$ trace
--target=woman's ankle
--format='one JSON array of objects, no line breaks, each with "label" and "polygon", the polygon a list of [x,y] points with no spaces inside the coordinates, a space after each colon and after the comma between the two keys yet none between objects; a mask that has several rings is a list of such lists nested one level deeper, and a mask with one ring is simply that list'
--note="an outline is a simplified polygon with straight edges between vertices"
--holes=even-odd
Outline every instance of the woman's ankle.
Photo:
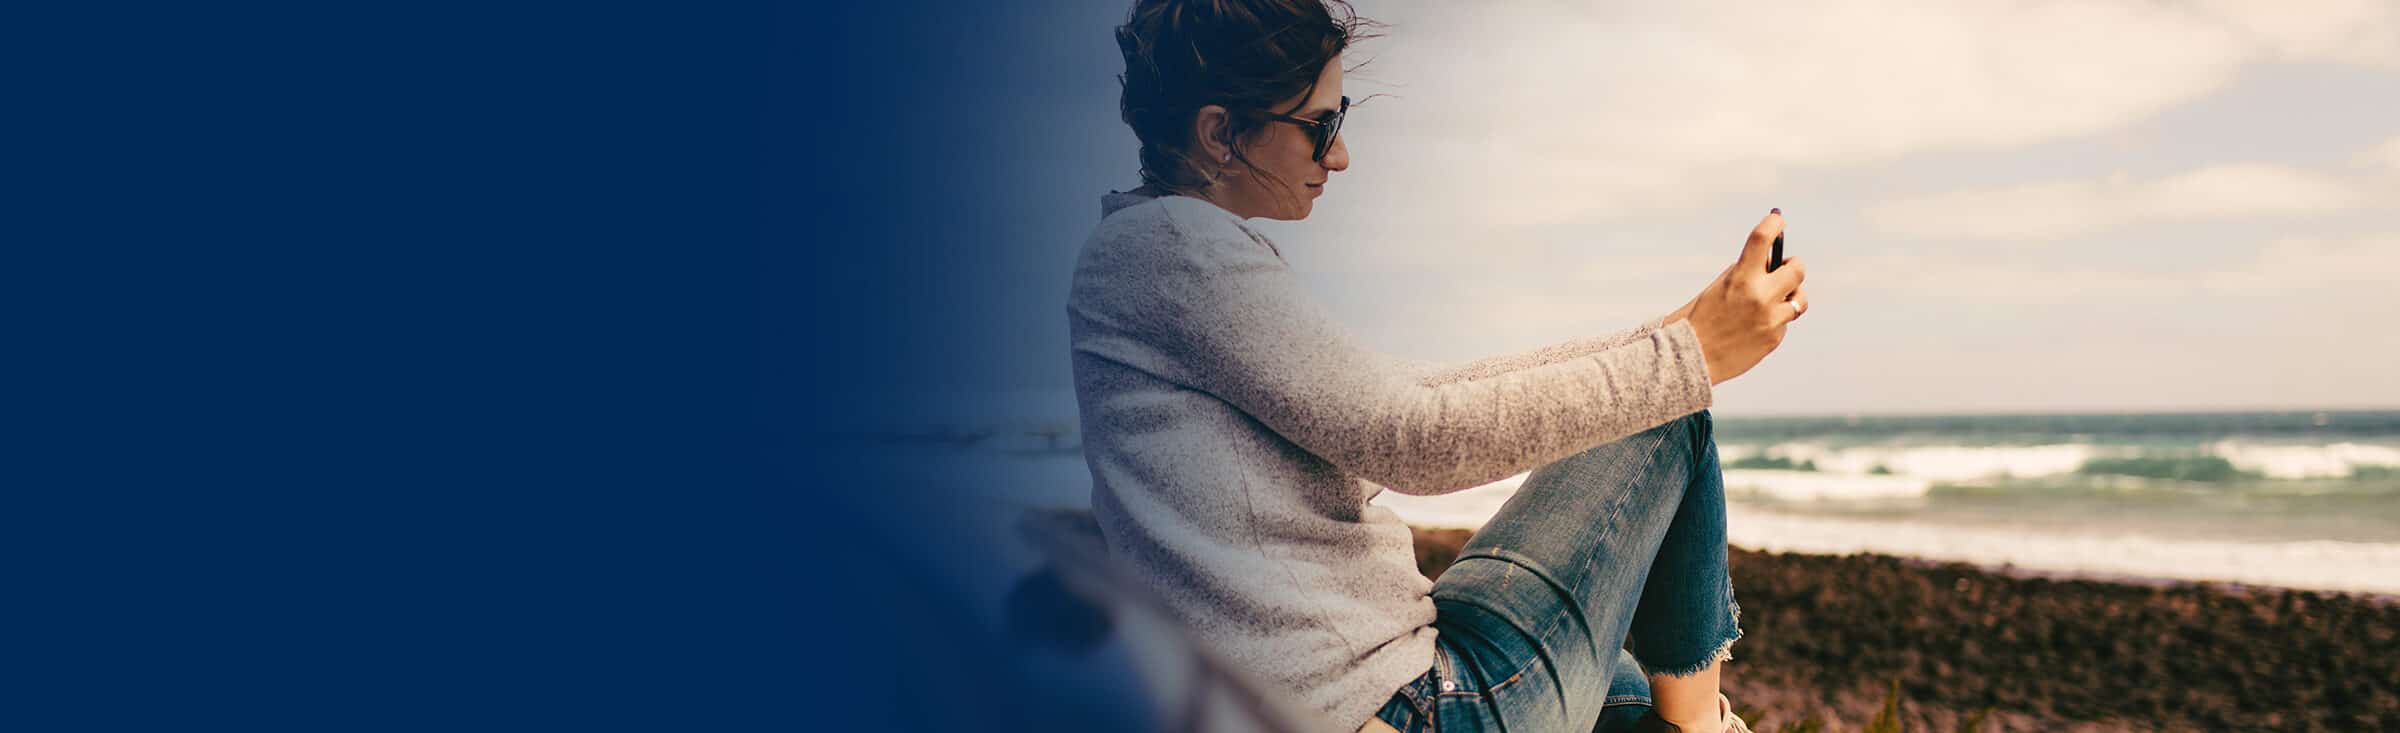
[{"label": "woman's ankle", "polygon": [[1724,733],[1723,721],[1714,719],[1676,722],[1667,720],[1659,716],[1657,711],[1654,707],[1635,723],[1634,733]]},{"label": "woman's ankle", "polygon": [[1689,730],[1713,733],[1721,726],[1720,691],[1719,687],[1721,663],[1713,660],[1708,666],[1690,675],[1649,674],[1654,710],[1659,718]]}]

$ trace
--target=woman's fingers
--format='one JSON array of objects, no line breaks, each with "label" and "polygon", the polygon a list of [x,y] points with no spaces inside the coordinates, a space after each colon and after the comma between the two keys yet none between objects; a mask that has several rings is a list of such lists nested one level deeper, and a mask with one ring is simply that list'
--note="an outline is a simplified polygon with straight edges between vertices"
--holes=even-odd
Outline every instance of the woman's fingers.
[{"label": "woman's fingers", "polygon": [[1809,306],[1804,289],[1796,289],[1788,302],[1793,305],[1786,307],[1793,312],[1785,324],[1804,315]]},{"label": "woman's fingers", "polygon": [[1801,257],[1787,257],[1783,265],[1773,272],[1765,275],[1773,291],[1781,296],[1796,292],[1804,280],[1806,266]]},{"label": "woman's fingers", "polygon": [[1737,262],[1744,270],[1760,272],[1766,272],[1766,263],[1769,258],[1772,243],[1784,231],[1784,224],[1779,211],[1773,211],[1756,226],[1753,232],[1746,241]]}]

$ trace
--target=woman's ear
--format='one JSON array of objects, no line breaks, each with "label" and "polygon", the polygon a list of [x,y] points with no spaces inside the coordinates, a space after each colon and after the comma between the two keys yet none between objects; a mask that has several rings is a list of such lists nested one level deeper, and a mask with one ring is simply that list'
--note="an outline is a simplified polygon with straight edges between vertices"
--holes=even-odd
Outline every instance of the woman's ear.
[{"label": "woman's ear", "polygon": [[1229,112],[1220,105],[1211,104],[1201,107],[1196,115],[1191,149],[1196,151],[1209,160],[1222,162],[1230,160],[1231,151],[1229,128]]}]

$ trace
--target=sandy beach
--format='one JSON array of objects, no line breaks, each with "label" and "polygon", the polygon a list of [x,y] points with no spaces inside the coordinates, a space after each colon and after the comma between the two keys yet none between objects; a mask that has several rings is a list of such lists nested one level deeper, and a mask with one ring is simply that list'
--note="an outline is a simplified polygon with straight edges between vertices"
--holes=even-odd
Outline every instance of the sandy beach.
[{"label": "sandy beach", "polygon": [[[1902,717],[1911,730],[1951,731],[1968,716],[1989,707],[1983,731],[2258,730],[2309,731],[2400,730],[2400,602],[2389,596],[2121,578],[2106,581],[1868,554],[1839,556],[1749,551],[1736,547],[1730,561],[1745,634],[1723,674],[1727,693],[1760,731],[1802,718],[1820,718],[1833,730],[1855,730],[1873,718],[1898,679]],[[1431,578],[1449,565],[1469,530],[1417,528],[1419,567]]]}]

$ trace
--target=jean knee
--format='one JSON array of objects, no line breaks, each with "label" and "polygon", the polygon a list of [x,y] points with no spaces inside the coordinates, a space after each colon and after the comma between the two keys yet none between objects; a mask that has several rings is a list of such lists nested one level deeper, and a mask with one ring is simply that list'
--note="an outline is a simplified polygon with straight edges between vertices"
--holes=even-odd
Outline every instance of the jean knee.
[{"label": "jean knee", "polygon": [[1612,664],[1608,697],[1611,702],[1635,702],[1648,703],[1653,693],[1645,668],[1638,657],[1630,650],[1621,648]]}]

